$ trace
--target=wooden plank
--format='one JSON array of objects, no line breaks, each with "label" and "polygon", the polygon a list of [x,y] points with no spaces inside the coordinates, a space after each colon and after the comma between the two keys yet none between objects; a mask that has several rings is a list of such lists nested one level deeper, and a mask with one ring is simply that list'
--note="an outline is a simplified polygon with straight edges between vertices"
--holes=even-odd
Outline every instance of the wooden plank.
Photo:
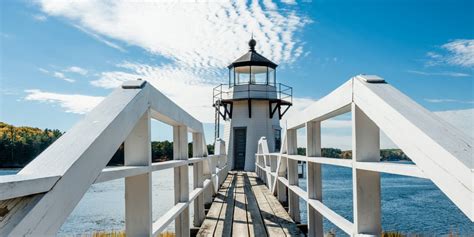
[{"label": "wooden plank", "polygon": [[255,195],[261,214],[268,236],[285,236],[285,233],[281,227],[276,217],[274,212],[264,195],[266,195],[262,191],[262,189],[266,189],[264,184],[258,180],[255,174],[251,173],[247,173],[248,178],[249,176],[249,181],[251,185],[251,188]]},{"label": "wooden plank", "polygon": [[231,177],[231,182],[228,189],[226,193],[223,194],[225,197],[217,224],[214,232],[214,236],[231,236],[232,232],[232,223],[234,207],[234,198],[235,192],[234,194],[236,180],[236,176],[235,173],[229,173],[228,177]]},{"label": "wooden plank", "polygon": [[265,228],[263,222],[259,207],[255,196],[252,190],[248,174],[244,173],[244,189],[247,201],[247,217],[249,229],[249,235],[253,237],[254,236],[263,237],[268,236]]},{"label": "wooden plank", "polygon": [[235,190],[235,195],[234,212],[232,224],[233,228],[232,231],[234,235],[245,236],[249,236],[249,233],[247,221],[246,200],[244,191],[244,187],[243,173],[238,171],[237,176]]},{"label": "wooden plank", "polygon": [[227,178],[221,187],[210,209],[202,225],[201,226],[197,236],[211,236],[214,234],[217,224],[221,211],[223,204],[224,204],[228,189],[232,182],[233,176],[234,175],[229,174]]},{"label": "wooden plank", "polygon": [[[264,187],[260,186],[260,190],[261,194],[266,200],[271,209],[275,219],[276,219],[278,224],[281,228],[283,232],[283,235],[274,235],[269,232],[269,236],[304,236],[304,234],[299,230],[297,226],[283,207],[279,202],[276,197],[271,194],[270,190]],[[249,172],[247,176],[255,178],[255,182],[260,182],[256,180],[256,174]],[[268,230],[268,226],[267,227]]]}]

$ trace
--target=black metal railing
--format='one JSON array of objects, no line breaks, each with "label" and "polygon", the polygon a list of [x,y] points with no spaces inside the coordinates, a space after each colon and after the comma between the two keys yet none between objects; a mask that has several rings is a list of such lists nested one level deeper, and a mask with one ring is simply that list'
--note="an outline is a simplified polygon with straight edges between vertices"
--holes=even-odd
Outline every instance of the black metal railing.
[{"label": "black metal railing", "polygon": [[[247,84],[242,84],[238,86],[239,91],[235,92],[234,90],[236,89],[236,86],[231,87],[227,84],[221,84],[213,88],[213,105],[227,99],[229,100],[236,99],[267,99],[269,100],[276,99],[292,104],[293,102],[292,91],[292,87],[286,85],[281,83],[271,84],[253,84],[247,83]],[[233,98],[234,93],[239,93],[240,94],[247,93],[247,97],[243,96],[239,96],[238,98]],[[265,86],[265,89],[257,88],[256,89],[255,85],[261,85]],[[246,85],[247,89],[243,89],[245,85]],[[253,96],[256,94],[260,96]],[[274,96],[276,92],[276,97]]]}]

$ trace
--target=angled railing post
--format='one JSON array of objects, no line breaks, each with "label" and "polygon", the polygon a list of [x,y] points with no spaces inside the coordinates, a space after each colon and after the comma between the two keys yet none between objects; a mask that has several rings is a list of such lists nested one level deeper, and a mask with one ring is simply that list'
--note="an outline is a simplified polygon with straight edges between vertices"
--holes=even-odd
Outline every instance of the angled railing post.
[{"label": "angled railing post", "polygon": [[[151,178],[152,174],[148,172],[144,174],[128,177],[125,178],[125,230],[127,236],[150,236],[152,233],[152,201]],[[124,166],[151,166],[151,141],[150,118],[150,113],[148,110],[135,126],[124,142]]]},{"label": "angled railing post", "polygon": [[[189,187],[188,166],[184,165],[174,168],[174,182],[175,200],[175,204],[182,202],[187,202],[189,199]],[[173,126],[173,148],[174,160],[188,160],[188,144],[187,127],[185,126],[179,125],[177,126]],[[187,206],[184,211],[179,214],[175,221],[175,232],[177,237],[186,237],[190,235],[190,226],[189,209]]]},{"label": "angled railing post", "polygon": [[[321,157],[321,121],[311,121],[306,123],[307,141],[307,145],[306,156],[308,157],[307,168],[307,188],[308,198],[317,200],[322,202],[322,179],[321,164],[313,162],[309,162],[310,157]],[[323,227],[322,216],[315,208],[308,204],[307,206],[308,214],[308,236],[313,237],[323,237]]]},{"label": "angled railing post", "polygon": [[[194,201],[194,216],[193,223],[195,227],[200,227],[205,218],[204,201],[204,197],[201,193]],[[204,166],[203,162],[197,162],[193,164],[193,181],[194,179],[193,185],[194,189],[199,188],[203,188],[203,184],[204,180],[203,175],[203,166]],[[198,157],[202,158],[204,156],[203,143],[204,143],[203,138],[203,134],[199,133],[192,133],[193,141],[193,157]]]},{"label": "angled railing post", "polygon": [[[355,234],[381,235],[381,196],[380,177],[378,172],[362,170],[353,167],[353,200],[354,218]],[[379,128],[354,102],[352,105],[352,147],[353,151],[352,156],[353,162],[364,162],[368,161],[372,162],[380,160],[380,149]]]},{"label": "angled railing post", "polygon": [[[299,199],[298,195],[288,188],[288,197],[289,213],[292,219],[296,222],[300,222]],[[298,161],[293,159],[287,159],[287,165],[288,185],[298,185]],[[297,133],[296,129],[288,129],[287,132],[287,151],[289,155],[297,155]]]},{"label": "angled railing post", "polygon": [[222,139],[217,139],[215,143],[215,158],[212,159],[211,166],[211,175],[214,176],[215,174],[216,179],[213,184],[214,184],[214,193],[217,193],[220,185],[223,181],[222,178],[217,175],[216,170],[217,167],[221,168],[221,160],[226,154],[225,147],[225,143]]}]

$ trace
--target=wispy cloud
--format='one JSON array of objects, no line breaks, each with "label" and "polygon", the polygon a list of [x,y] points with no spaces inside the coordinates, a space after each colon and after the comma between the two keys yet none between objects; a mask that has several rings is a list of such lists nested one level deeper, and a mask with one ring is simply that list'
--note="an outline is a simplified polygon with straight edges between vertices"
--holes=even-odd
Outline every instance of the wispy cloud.
[{"label": "wispy cloud", "polygon": [[70,72],[79,74],[85,76],[83,75],[87,75],[88,71],[88,70],[85,69],[77,66],[72,66],[70,67],[69,67],[63,70],[65,72]]},{"label": "wispy cloud", "polygon": [[46,92],[36,89],[25,90],[27,96],[23,99],[30,101],[37,101],[50,104],[57,105],[64,109],[66,113],[85,114],[91,110],[103,100],[103,97],[89,96],[85,95],[71,94],[63,94],[50,92]]},{"label": "wispy cloud", "polygon": [[296,4],[296,0],[282,0],[280,1],[286,4],[295,5]]},{"label": "wispy cloud", "polygon": [[442,64],[446,64],[464,67],[474,67],[474,39],[456,39],[441,46],[440,49],[443,51],[437,52],[428,52],[426,56],[430,59],[427,63],[428,66],[438,65]]},{"label": "wispy cloud", "polygon": [[43,68],[38,68],[39,71],[43,73],[47,74],[51,76],[65,81],[71,83],[75,82],[75,80],[65,76],[65,74],[61,72],[57,71],[50,71]]},{"label": "wispy cloud", "polygon": [[474,104],[474,101],[472,100],[466,100],[448,99],[433,99],[425,98],[424,100],[431,103],[453,103],[470,104]]},{"label": "wispy cloud", "polygon": [[97,35],[101,35],[141,47],[155,54],[161,55],[181,65],[194,68],[225,67],[234,59],[247,50],[247,43],[252,33],[257,41],[257,49],[265,55],[277,62],[289,62],[295,59],[295,55],[302,50],[300,41],[295,38],[295,32],[309,22],[307,18],[297,15],[295,11],[281,11],[270,1],[264,1],[262,5],[257,1],[249,3],[242,1],[235,2],[227,1],[212,1],[204,3],[193,3],[158,1],[134,2],[123,0],[110,2],[84,1],[64,2],[58,1],[45,0],[40,1],[42,9],[46,14],[65,17],[69,19],[82,30]]},{"label": "wispy cloud", "polygon": [[226,82],[226,66],[249,49],[247,43],[252,33],[257,42],[257,50],[275,62],[282,64],[290,64],[299,58],[303,51],[303,43],[295,36],[300,29],[311,21],[306,17],[299,15],[293,10],[281,9],[272,0],[258,1],[211,1],[204,3],[193,3],[162,1],[145,1],[136,2],[121,0],[109,2],[91,1],[79,1],[67,2],[47,0],[41,0],[40,5],[43,12],[50,16],[57,16],[68,20],[73,26],[112,47],[125,50],[114,42],[122,42],[127,45],[140,47],[154,55],[164,57],[166,63],[151,65],[139,62],[125,62],[118,64],[116,70],[101,72],[99,78],[90,83],[95,86],[105,88],[113,88],[119,86],[123,81],[141,78],[148,81],[200,120],[206,122],[213,122],[212,89],[217,83]]},{"label": "wispy cloud", "polygon": [[456,77],[467,77],[471,76],[470,74],[457,72],[450,72],[446,71],[442,72],[429,72],[413,70],[407,70],[407,72],[414,74],[422,75],[427,76],[439,76]]},{"label": "wispy cloud", "polygon": [[78,25],[74,25],[75,27],[83,32],[101,42],[110,47],[118,50],[122,52],[126,52],[126,50],[122,47],[117,44],[112,42],[113,41],[108,40],[101,36]]}]

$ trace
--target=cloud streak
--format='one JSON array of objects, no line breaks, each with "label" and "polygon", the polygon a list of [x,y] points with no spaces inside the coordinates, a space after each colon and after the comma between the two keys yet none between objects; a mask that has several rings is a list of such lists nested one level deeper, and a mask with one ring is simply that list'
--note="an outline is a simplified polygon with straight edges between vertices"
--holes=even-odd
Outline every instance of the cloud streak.
[{"label": "cloud streak", "polygon": [[442,52],[428,52],[427,55],[430,59],[427,64],[430,66],[444,64],[459,66],[469,68],[474,66],[474,39],[456,39],[445,44],[441,46]]},{"label": "cloud streak", "polygon": [[429,72],[413,70],[407,70],[407,72],[414,74],[416,74],[426,76],[439,76],[456,77],[470,77],[471,75],[466,73],[454,72]]},{"label": "cloud streak", "polygon": [[424,100],[431,103],[453,103],[470,104],[474,104],[474,101],[459,100],[455,99],[433,99],[425,98]]},{"label": "cloud streak", "polygon": [[73,94],[64,94],[49,92],[42,91],[37,89],[24,90],[28,94],[24,99],[28,101],[36,101],[49,104],[58,105],[68,113],[80,114],[84,114],[90,111],[102,101],[104,97],[89,96],[85,95]]},{"label": "cloud streak", "polygon": [[66,76],[65,75],[64,73],[56,71],[50,71],[43,68],[38,68],[39,71],[43,73],[51,76],[56,78],[70,83],[74,83],[75,81],[75,80],[70,78]]}]

